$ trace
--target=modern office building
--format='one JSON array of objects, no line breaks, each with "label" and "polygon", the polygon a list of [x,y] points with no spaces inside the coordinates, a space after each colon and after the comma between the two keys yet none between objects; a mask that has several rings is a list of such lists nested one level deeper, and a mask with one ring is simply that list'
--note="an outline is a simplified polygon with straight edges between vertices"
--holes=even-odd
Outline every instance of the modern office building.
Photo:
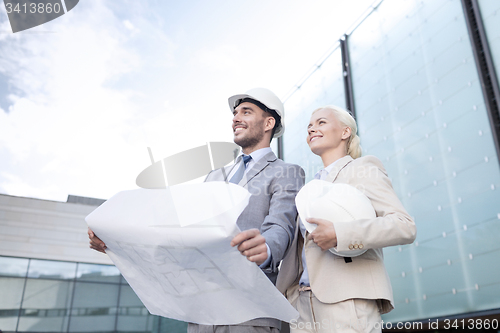
[{"label": "modern office building", "polygon": [[385,258],[394,290],[396,309],[384,317],[385,321],[428,321],[429,318],[469,318],[500,314],[500,190],[499,147],[500,127],[498,77],[500,66],[500,2],[495,0],[462,1],[452,0],[386,0],[378,2],[360,23],[347,33],[293,90],[286,101],[286,130],[281,146],[284,160],[304,166],[309,181],[322,166],[320,159],[311,153],[306,142],[306,129],[312,111],[321,106],[331,104],[352,110],[357,120],[364,154],[373,154],[383,161],[397,194],[417,223],[418,235],[414,244],[384,249]]},{"label": "modern office building", "polygon": [[6,332],[186,332],[186,323],[151,315],[112,263],[108,256],[89,249],[87,230],[84,218],[104,201],[102,200],[73,196],[69,196],[67,202],[60,202],[4,195],[0,195],[0,330]]}]

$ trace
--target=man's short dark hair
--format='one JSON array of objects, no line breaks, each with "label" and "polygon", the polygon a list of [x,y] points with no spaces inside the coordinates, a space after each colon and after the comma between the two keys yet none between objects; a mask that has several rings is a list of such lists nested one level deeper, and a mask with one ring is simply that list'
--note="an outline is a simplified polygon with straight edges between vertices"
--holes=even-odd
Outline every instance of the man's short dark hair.
[{"label": "man's short dark hair", "polygon": [[281,118],[277,113],[276,111],[267,107],[267,106],[260,102],[254,99],[246,97],[248,98],[239,99],[236,103],[235,108],[244,102],[248,102],[253,104],[257,106],[265,112],[269,113],[275,120],[275,124],[272,130],[271,141],[274,136],[275,133],[278,126],[281,122]]}]

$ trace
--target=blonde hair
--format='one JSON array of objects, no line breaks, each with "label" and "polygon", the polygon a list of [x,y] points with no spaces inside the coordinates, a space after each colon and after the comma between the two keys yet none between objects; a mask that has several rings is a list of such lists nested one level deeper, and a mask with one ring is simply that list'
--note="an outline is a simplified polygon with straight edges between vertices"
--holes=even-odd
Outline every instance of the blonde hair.
[{"label": "blonde hair", "polygon": [[311,113],[313,114],[320,110],[326,109],[333,112],[336,118],[341,124],[350,128],[352,133],[346,143],[347,153],[349,155],[354,159],[361,157],[362,153],[362,149],[360,145],[360,139],[357,133],[357,125],[355,120],[349,112],[342,108],[334,105],[328,105],[318,108]]}]

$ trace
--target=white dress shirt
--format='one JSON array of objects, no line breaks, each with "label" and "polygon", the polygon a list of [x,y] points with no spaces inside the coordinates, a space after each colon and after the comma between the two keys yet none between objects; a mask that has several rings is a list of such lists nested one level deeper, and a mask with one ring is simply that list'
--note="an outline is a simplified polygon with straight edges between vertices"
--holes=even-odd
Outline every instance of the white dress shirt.
[{"label": "white dress shirt", "polygon": [[[267,154],[273,150],[269,147],[265,147],[267,148],[262,148],[255,151],[249,154],[252,157],[250,161],[247,163],[245,171],[245,175],[255,164]],[[227,178],[228,180],[232,178],[232,177],[237,171],[239,167],[242,162],[242,157],[243,153],[242,153],[236,158],[236,162],[235,165],[232,169]]]}]

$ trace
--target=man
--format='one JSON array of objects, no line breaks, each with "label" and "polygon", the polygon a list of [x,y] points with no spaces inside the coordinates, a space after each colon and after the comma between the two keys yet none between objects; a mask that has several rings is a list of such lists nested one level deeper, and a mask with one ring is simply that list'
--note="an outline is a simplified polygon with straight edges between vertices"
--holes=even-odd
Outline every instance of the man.
[{"label": "man", "polygon": [[[242,148],[242,153],[236,160],[235,165],[215,170],[208,175],[205,181],[229,181],[244,187],[251,193],[248,205],[238,218],[237,224],[242,231],[232,239],[231,246],[237,246],[238,250],[249,260],[258,264],[272,282],[276,282],[279,264],[293,240],[296,216],[295,196],[304,183],[304,171],[297,165],[288,164],[277,158],[270,148],[271,138],[281,136],[284,130],[283,118],[284,110],[283,104],[275,94],[265,88],[254,88],[243,94],[236,95],[229,98],[229,105],[233,115],[232,127],[234,135],[234,142]],[[267,318],[258,318],[238,325],[222,326],[213,326],[189,324],[188,333],[215,332],[219,333],[268,332],[278,332],[281,324],[277,319]],[[105,244],[89,229],[90,247],[101,252],[105,250]]]}]

